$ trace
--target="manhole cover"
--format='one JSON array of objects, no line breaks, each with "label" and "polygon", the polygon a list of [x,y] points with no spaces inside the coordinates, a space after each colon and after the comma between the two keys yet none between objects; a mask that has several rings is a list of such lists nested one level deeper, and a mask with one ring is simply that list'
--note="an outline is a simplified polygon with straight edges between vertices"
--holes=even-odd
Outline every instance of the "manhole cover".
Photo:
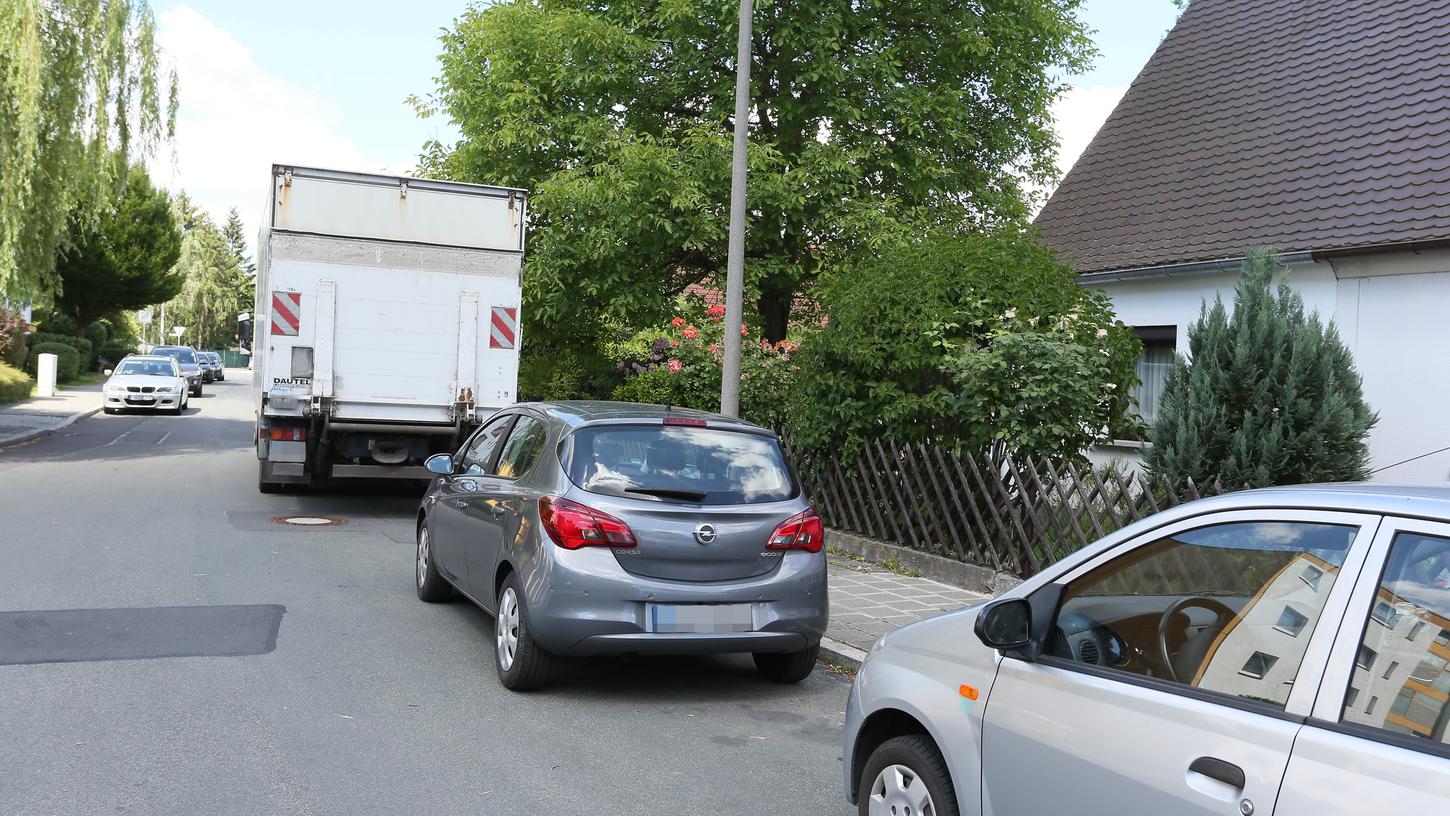
[{"label": "manhole cover", "polygon": [[328,516],[279,516],[269,519],[272,523],[290,526],[336,526],[348,524],[346,520],[341,518]]}]

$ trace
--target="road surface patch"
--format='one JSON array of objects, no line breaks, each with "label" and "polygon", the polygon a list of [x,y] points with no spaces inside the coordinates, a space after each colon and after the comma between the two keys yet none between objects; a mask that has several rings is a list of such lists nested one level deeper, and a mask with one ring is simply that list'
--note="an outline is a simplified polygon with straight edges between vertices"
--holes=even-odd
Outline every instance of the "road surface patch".
[{"label": "road surface patch", "polygon": [[0,665],[127,660],[175,657],[244,656],[265,654],[274,650],[285,606],[265,604],[114,609],[80,609],[0,612]]}]

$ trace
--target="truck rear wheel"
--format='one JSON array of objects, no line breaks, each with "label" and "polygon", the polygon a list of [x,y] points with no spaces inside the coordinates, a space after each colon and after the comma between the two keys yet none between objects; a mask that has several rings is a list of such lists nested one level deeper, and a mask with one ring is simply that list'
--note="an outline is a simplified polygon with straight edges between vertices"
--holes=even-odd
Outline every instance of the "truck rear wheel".
[{"label": "truck rear wheel", "polygon": [[266,477],[267,473],[265,461],[259,461],[258,489],[261,494],[277,494],[282,493],[285,487],[283,483],[267,481]]}]

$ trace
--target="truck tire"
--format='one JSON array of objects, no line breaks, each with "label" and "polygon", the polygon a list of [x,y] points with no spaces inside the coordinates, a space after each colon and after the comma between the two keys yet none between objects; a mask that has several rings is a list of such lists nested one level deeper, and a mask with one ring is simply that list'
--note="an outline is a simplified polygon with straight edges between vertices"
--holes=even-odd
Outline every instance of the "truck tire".
[{"label": "truck tire", "polygon": [[283,492],[286,486],[282,483],[266,481],[266,461],[259,461],[258,489],[261,494],[279,494]]}]

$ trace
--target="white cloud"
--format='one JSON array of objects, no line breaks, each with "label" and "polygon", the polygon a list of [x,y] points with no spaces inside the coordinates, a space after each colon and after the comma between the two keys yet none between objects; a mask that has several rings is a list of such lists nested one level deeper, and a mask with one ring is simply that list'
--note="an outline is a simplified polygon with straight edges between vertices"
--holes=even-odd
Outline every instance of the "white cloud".
[{"label": "white cloud", "polygon": [[1126,88],[1121,86],[1095,85],[1084,87],[1072,87],[1060,96],[1053,106],[1053,115],[1060,144],[1058,160],[1059,174],[1065,176],[1090,143],[1092,139],[1126,92]]},{"label": "white cloud", "polygon": [[263,212],[271,164],[290,163],[363,171],[405,172],[413,166],[410,160],[388,161],[366,156],[345,133],[342,113],[322,91],[297,84],[259,65],[248,47],[195,9],[183,6],[158,14],[158,40],[166,59],[174,64],[180,87],[175,156],[164,146],[150,164],[154,180],[173,190],[183,189],[221,224],[231,206],[237,206],[250,236],[254,240]]}]

